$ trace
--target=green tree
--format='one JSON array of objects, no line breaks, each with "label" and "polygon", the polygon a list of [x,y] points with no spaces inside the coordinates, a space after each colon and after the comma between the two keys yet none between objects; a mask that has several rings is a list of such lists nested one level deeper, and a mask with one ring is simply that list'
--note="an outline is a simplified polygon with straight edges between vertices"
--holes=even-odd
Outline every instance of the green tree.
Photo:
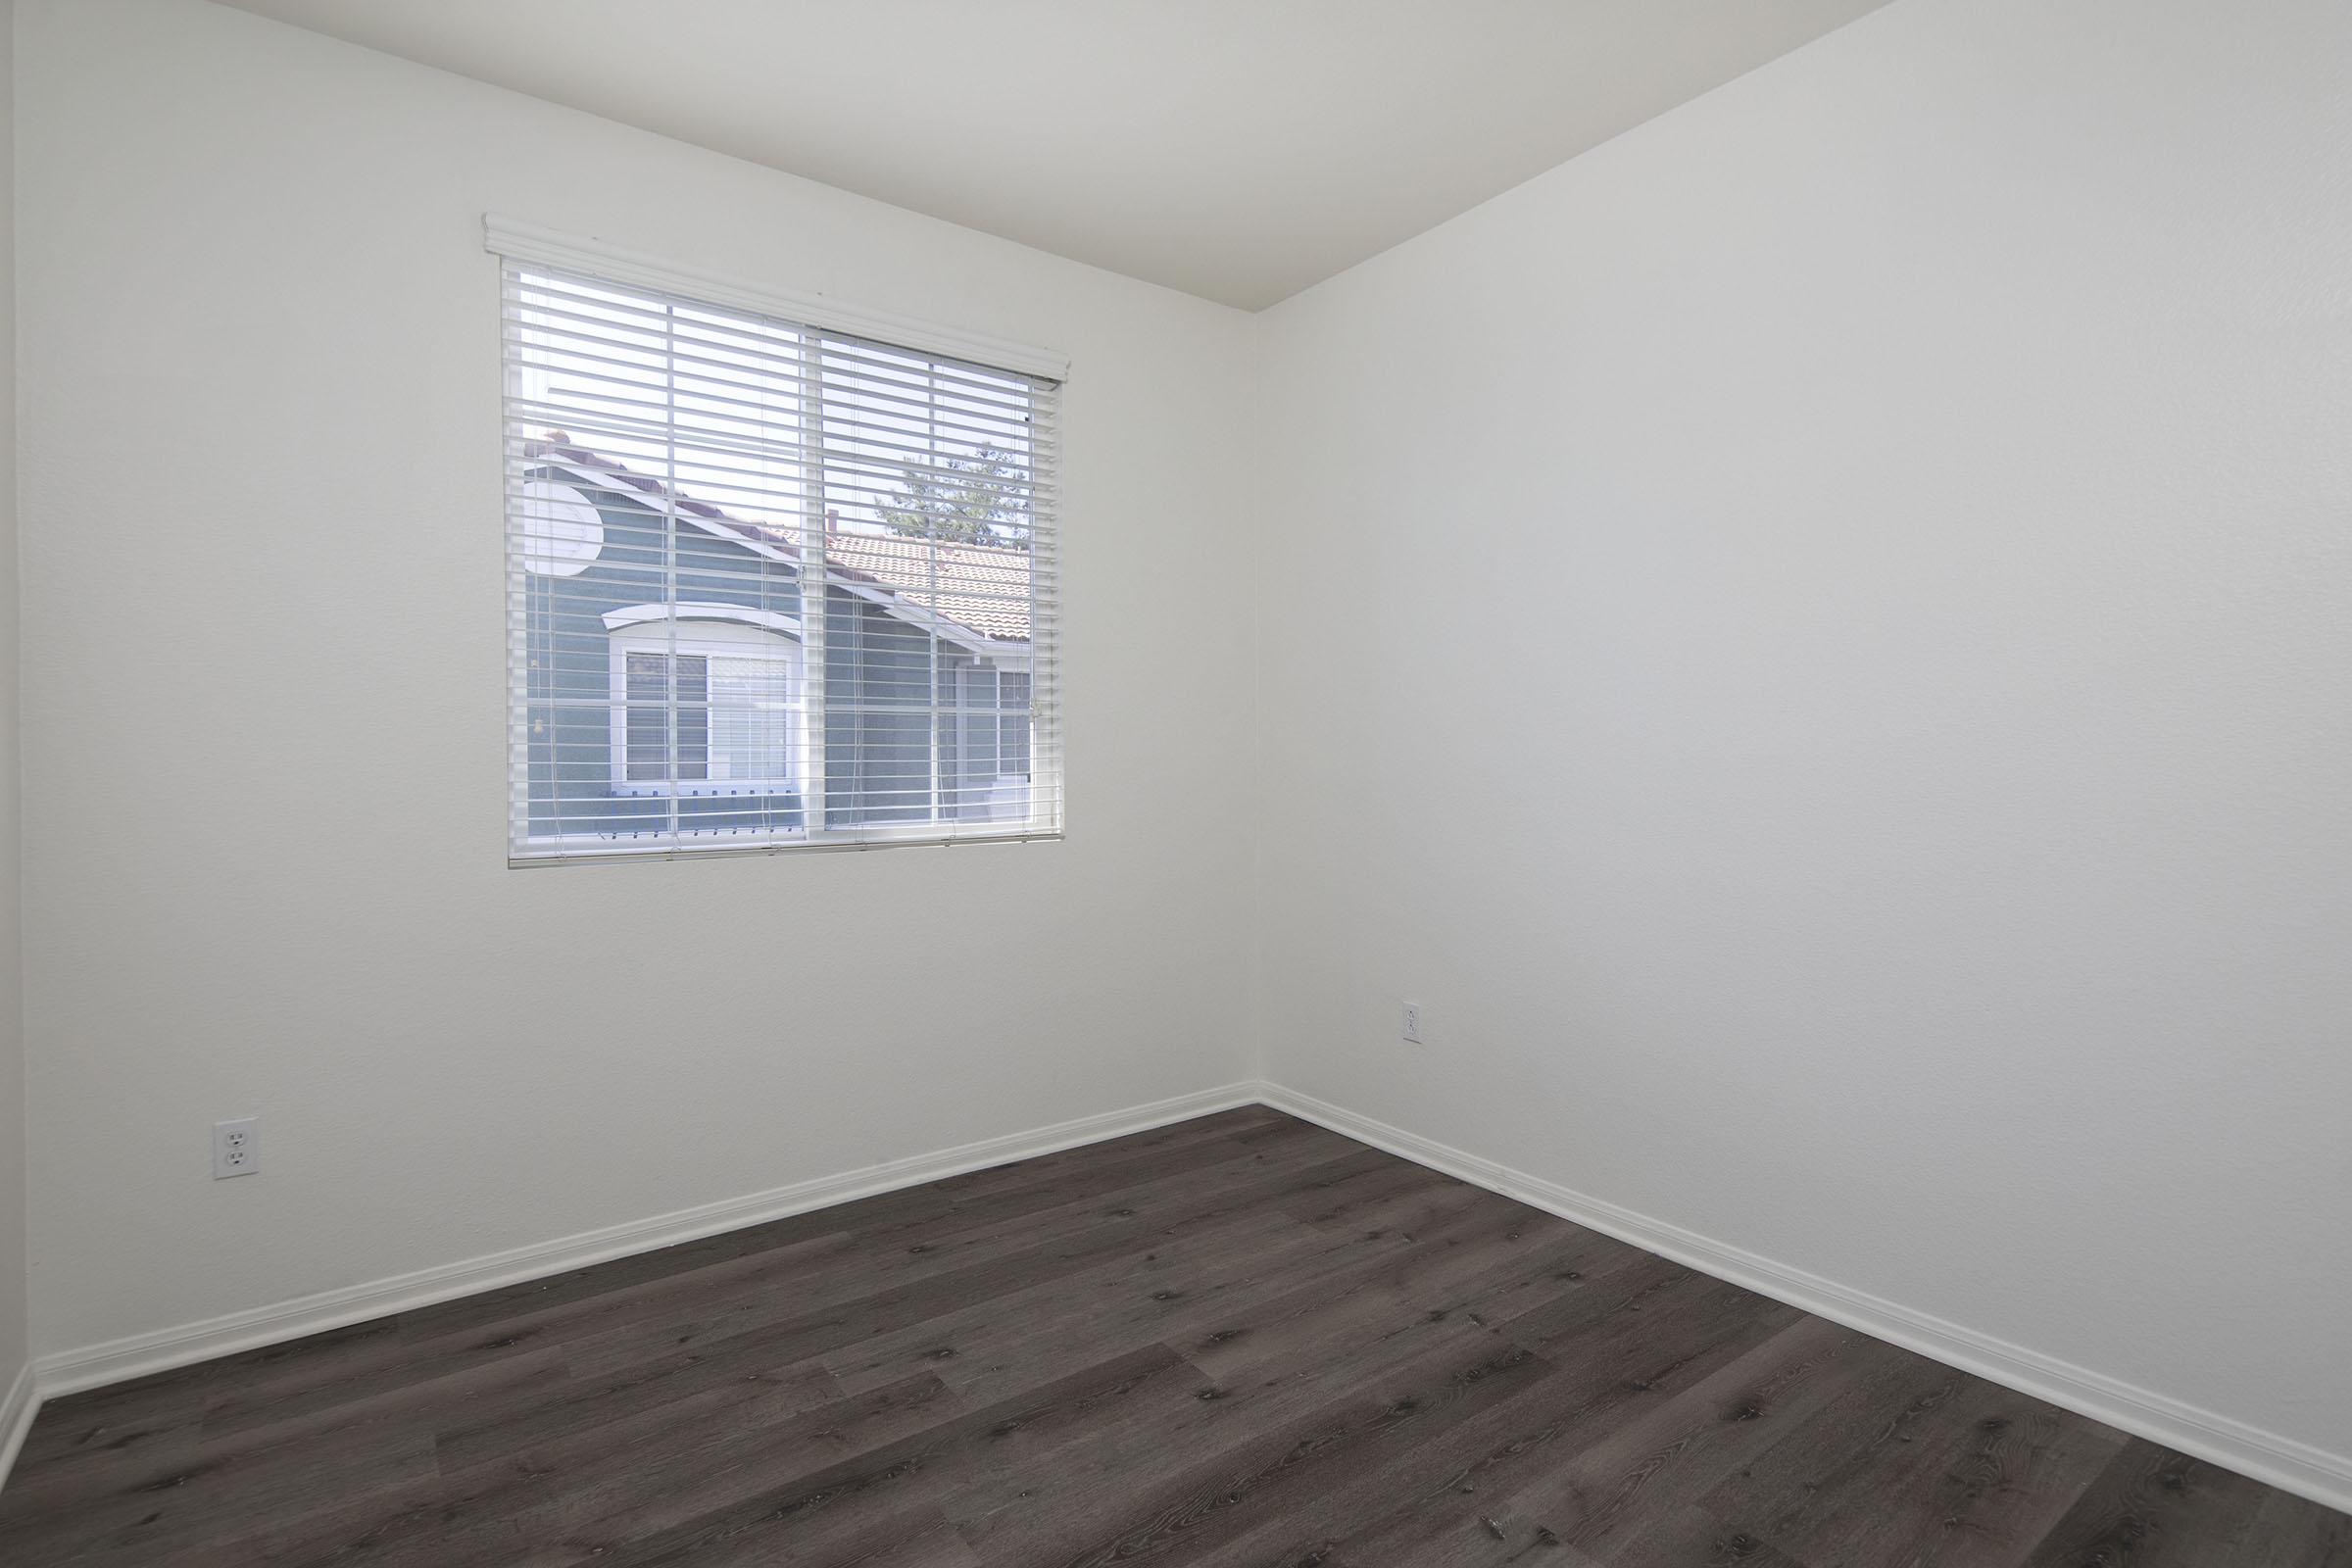
[{"label": "green tree", "polygon": [[1028,471],[1014,454],[984,443],[967,456],[942,455],[932,460],[910,460],[903,466],[897,496],[880,504],[880,518],[896,533],[953,542],[1027,549],[1029,542]]}]

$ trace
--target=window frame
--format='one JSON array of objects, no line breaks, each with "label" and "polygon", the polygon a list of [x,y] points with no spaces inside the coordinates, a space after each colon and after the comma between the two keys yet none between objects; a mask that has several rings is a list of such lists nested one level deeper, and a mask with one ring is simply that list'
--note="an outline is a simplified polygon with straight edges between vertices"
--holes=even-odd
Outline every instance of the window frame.
[{"label": "window frame", "polygon": [[[1055,351],[726,276],[495,214],[483,215],[484,249],[497,259],[500,277],[538,270],[666,298],[684,307],[744,314],[826,338],[845,339],[1030,381],[1038,399],[1039,473],[1028,540],[1036,594],[1022,666],[1028,682],[1027,779],[1023,817],[978,820],[941,814],[915,822],[832,817],[825,777],[813,771],[832,708],[821,706],[826,654],[794,637],[800,660],[793,688],[808,736],[796,729],[788,769],[802,804],[803,826],[767,829],[761,837],[715,843],[675,827],[662,840],[593,828],[534,836],[531,829],[548,806],[533,789],[535,739],[524,651],[524,571],[511,496],[521,453],[513,403],[502,419],[508,454],[508,593],[510,718],[509,865],[517,867],[638,858],[666,859],[902,846],[1059,841],[1066,831],[1059,668],[1060,407],[1070,372],[1069,359]],[[609,716],[620,729],[610,771],[620,774],[608,799],[643,798],[649,790],[696,795],[744,791],[745,780],[627,780],[625,657],[607,652],[623,672],[618,695],[608,693]],[[907,621],[987,658],[995,649],[966,642],[966,627],[904,604]],[[829,559],[822,588],[880,603],[898,596],[860,582],[854,571],[837,578]],[[757,553],[791,562],[800,551],[789,543],[751,546]],[[509,350],[499,357],[512,400],[514,358]],[[561,823],[564,795],[552,797]],[[508,302],[513,286],[502,280],[500,298]]]}]

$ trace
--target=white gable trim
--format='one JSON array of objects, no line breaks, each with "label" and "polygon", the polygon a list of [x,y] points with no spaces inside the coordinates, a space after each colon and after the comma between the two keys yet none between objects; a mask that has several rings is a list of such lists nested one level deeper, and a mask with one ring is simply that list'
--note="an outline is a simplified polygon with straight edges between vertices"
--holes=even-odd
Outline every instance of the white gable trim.
[{"label": "white gable trim", "polygon": [[800,619],[777,612],[718,602],[680,602],[673,604],[646,604],[624,607],[605,612],[603,617],[609,632],[631,626],[672,620],[716,620],[737,622],[776,632],[799,640],[803,632]]}]

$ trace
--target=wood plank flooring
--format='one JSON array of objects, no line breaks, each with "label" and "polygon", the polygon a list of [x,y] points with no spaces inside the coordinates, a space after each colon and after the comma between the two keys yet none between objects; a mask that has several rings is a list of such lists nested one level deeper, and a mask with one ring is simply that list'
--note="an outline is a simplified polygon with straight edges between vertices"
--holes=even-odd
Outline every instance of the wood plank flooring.
[{"label": "wood plank flooring", "polygon": [[1929,1361],[1275,1112],[1253,1107],[911,1189],[59,1400],[43,1409],[0,1503],[0,1564],[134,1565],[793,1565],[797,1568],[1085,1568],[1131,1561],[1232,1568],[2352,1568],[2352,1520]]}]

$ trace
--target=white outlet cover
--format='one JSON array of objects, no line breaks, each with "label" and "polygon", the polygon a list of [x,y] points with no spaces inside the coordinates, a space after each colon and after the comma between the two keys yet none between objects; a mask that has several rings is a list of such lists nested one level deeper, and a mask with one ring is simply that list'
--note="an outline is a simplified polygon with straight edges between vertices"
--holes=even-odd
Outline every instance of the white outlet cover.
[{"label": "white outlet cover", "polygon": [[1404,1003],[1401,1006],[1400,1029],[1401,1038],[1408,1043],[1423,1044],[1421,1009],[1420,1004]]},{"label": "white outlet cover", "polygon": [[258,1171],[258,1129],[256,1117],[215,1123],[213,1172],[215,1180],[253,1174]]}]

